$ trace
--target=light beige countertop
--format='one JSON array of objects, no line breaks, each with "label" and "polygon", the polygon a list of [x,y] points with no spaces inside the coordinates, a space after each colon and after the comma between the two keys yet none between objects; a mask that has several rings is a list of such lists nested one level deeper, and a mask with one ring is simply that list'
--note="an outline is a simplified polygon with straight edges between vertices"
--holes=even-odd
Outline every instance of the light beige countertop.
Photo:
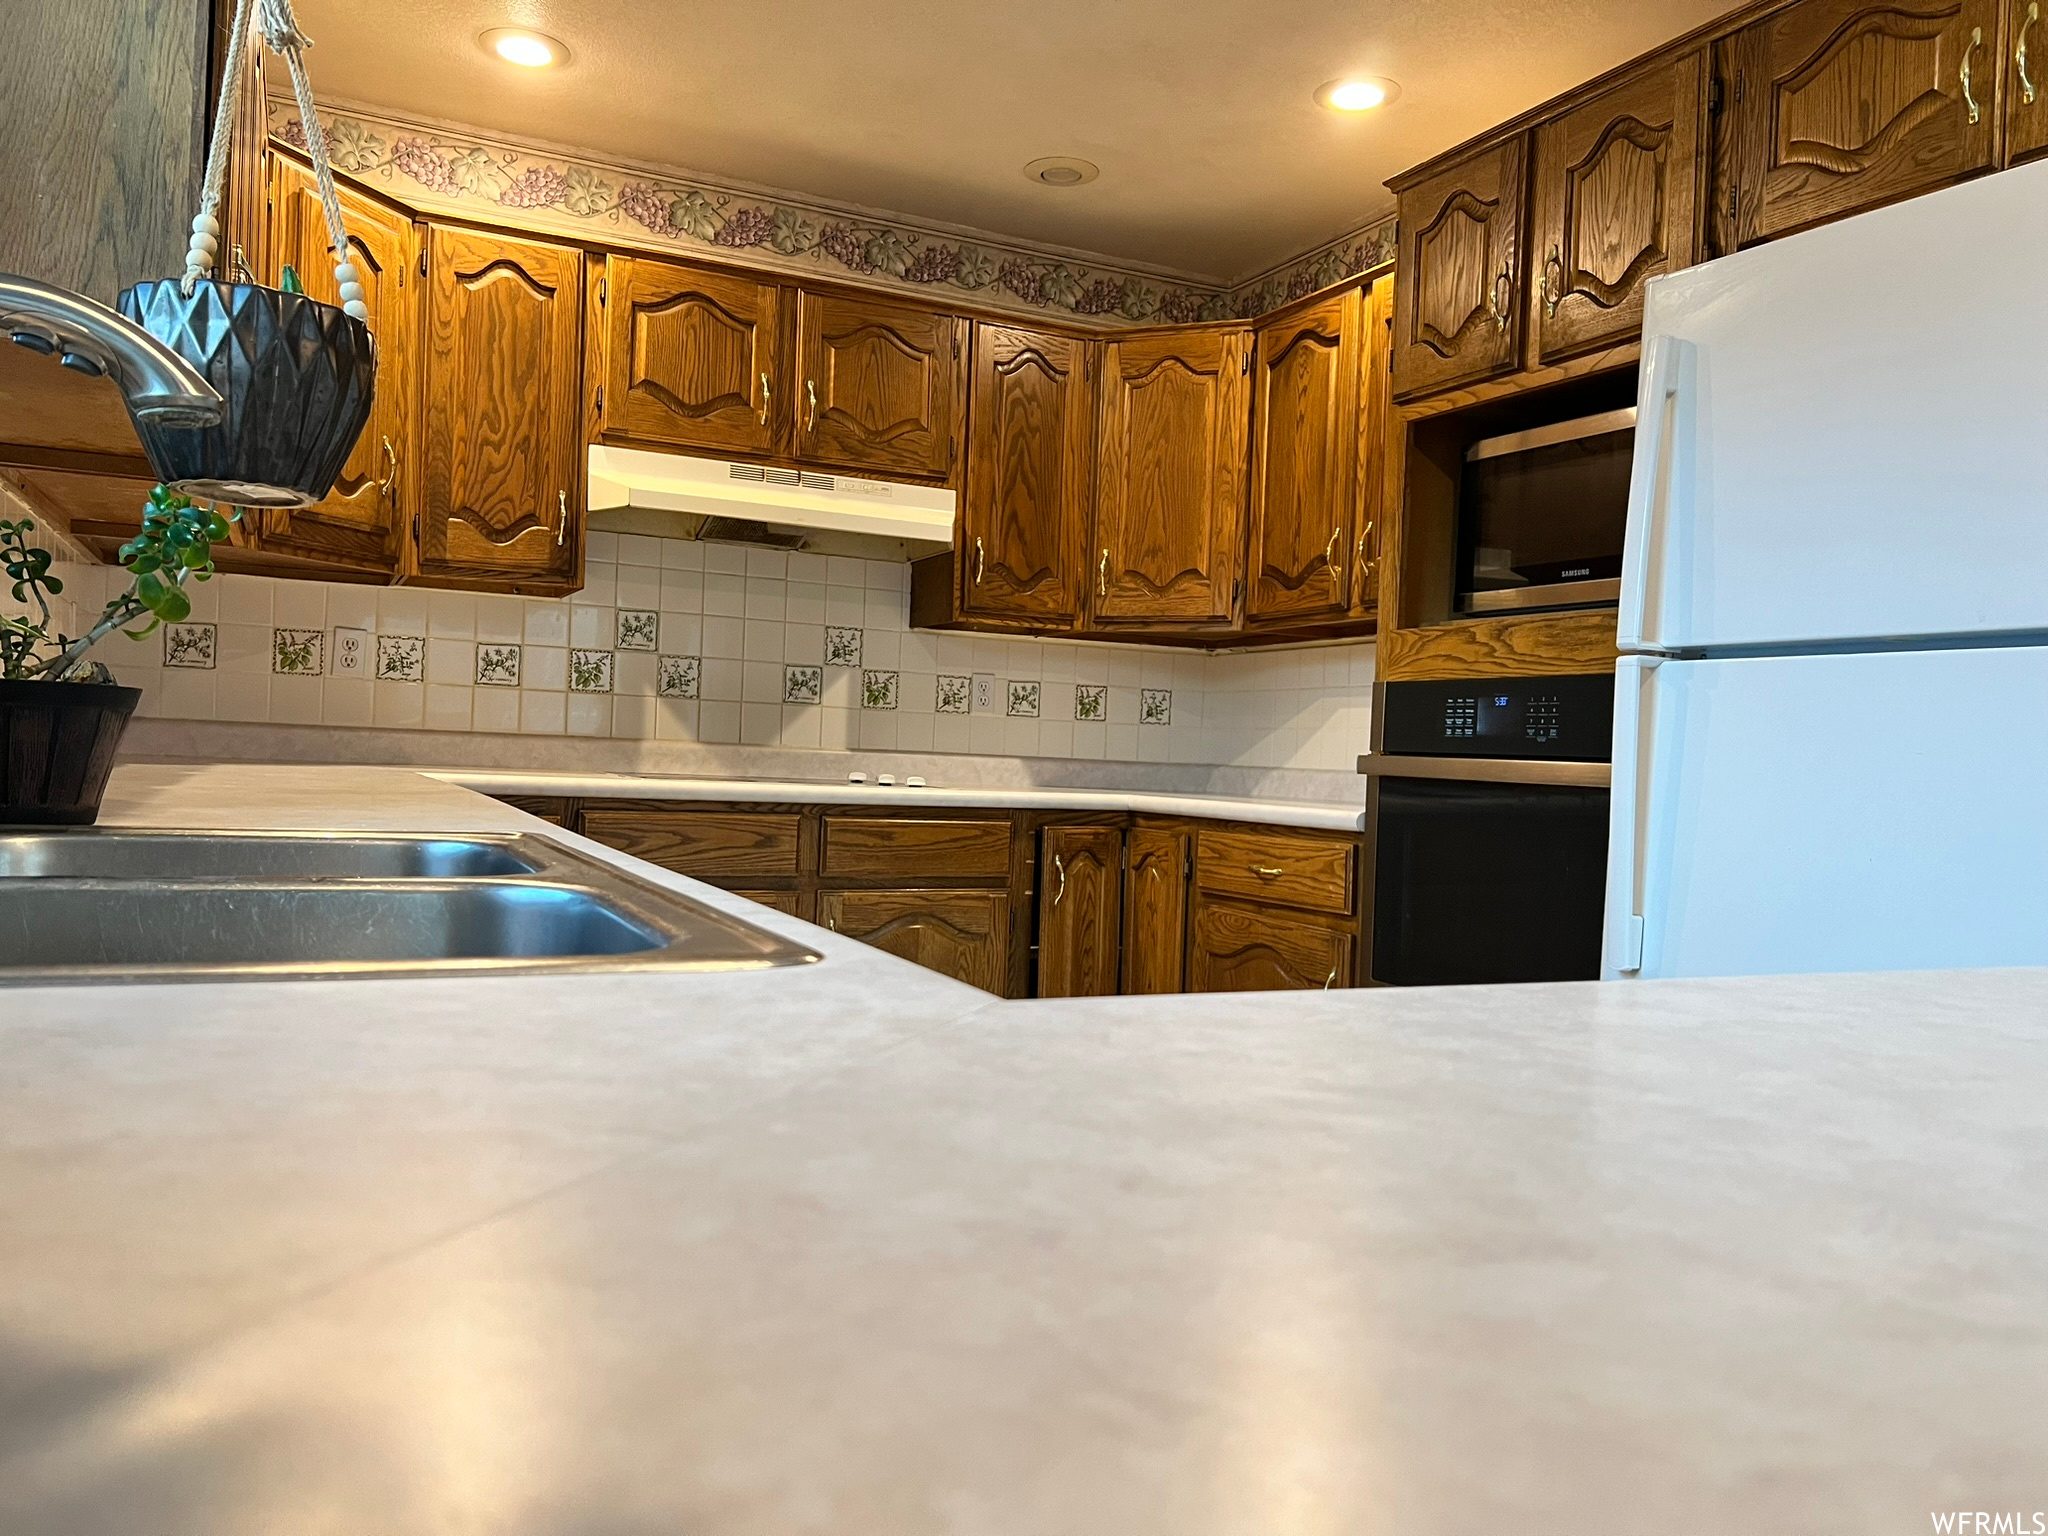
[{"label": "light beige countertop", "polygon": [[[1927,1531],[1931,1511],[2048,1509],[2042,1387],[2048,1368],[2048,972],[2022,972],[1005,1003],[672,876],[650,875],[809,941],[825,963],[773,973],[0,989],[0,1531],[9,1536],[788,1536],[792,1533],[995,1536]],[[108,821],[461,833],[536,828],[512,810],[400,769],[121,768]]]}]

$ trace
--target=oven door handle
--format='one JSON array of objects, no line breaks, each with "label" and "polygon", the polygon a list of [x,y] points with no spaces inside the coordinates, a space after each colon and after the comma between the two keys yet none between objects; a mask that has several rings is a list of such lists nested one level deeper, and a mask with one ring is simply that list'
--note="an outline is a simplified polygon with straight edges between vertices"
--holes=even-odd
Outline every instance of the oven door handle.
[{"label": "oven door handle", "polygon": [[1622,651],[1661,651],[1666,614],[1663,599],[1670,586],[1669,566],[1681,546],[1681,529],[1690,522],[1693,471],[1692,450],[1697,369],[1695,344],[1670,335],[1647,338],[1642,367],[1626,518],[1619,602],[1617,644]]},{"label": "oven door handle", "polygon": [[1655,809],[1648,798],[1655,758],[1653,694],[1661,657],[1624,655],[1617,660],[1614,719],[1614,741],[1602,954],[1602,979],[1629,979],[1641,975],[1644,966],[1646,931],[1646,891],[1651,857],[1651,818]]},{"label": "oven door handle", "polygon": [[1459,757],[1394,756],[1369,753],[1358,758],[1358,773],[1373,777],[1479,783],[1505,783],[1606,788],[1610,783],[1610,763],[1569,760],[1537,760]]}]

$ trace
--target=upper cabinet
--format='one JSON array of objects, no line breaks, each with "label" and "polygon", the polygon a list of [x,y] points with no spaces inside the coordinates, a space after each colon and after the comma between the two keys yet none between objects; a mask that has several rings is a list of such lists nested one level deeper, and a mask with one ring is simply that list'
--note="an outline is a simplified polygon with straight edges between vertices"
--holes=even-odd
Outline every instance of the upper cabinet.
[{"label": "upper cabinet", "polygon": [[1688,266],[1698,259],[1700,143],[1703,114],[1703,55],[1695,53],[1675,64],[1661,64],[1540,125],[1535,133],[1530,298],[1538,360],[1547,363],[1600,346],[1631,340],[1641,331],[1644,285],[1650,277]]},{"label": "upper cabinet", "polygon": [[432,224],[428,230],[427,340],[423,402],[424,470],[412,576],[479,586],[556,592],[574,587],[579,570],[585,422],[580,402],[583,254],[574,248]]},{"label": "upper cabinet", "polygon": [[957,462],[966,373],[967,323],[955,317],[864,295],[823,294],[805,290],[797,295],[796,347],[798,391],[794,445],[797,458],[860,472],[934,479],[948,477]]},{"label": "upper cabinet", "polygon": [[976,327],[965,490],[960,515],[961,611],[970,616],[1070,626],[1080,615],[1093,464],[1093,376],[1098,343],[984,322]]},{"label": "upper cabinet", "polygon": [[2010,73],[2005,85],[2008,163],[2017,164],[2048,152],[2048,30],[2044,30],[2043,16],[2048,0],[2007,0]]},{"label": "upper cabinet", "polygon": [[785,289],[741,274],[711,271],[658,260],[613,254],[605,259],[600,309],[603,315],[602,362],[592,383],[603,390],[599,426],[606,437],[718,454],[765,455],[777,449],[788,410],[780,352]]},{"label": "upper cabinet", "polygon": [[[393,572],[420,475],[414,447],[419,323],[415,227],[409,215],[346,186],[336,186],[376,345],[378,372],[371,416],[326,500],[308,508],[267,510],[260,513],[260,546],[268,552],[386,573]],[[332,251],[322,202],[311,171],[279,153],[271,157],[265,282],[277,282],[283,266],[291,265],[309,296],[330,304],[339,303]]]},{"label": "upper cabinet", "polygon": [[1301,620],[1343,613],[1349,606],[1357,562],[1353,546],[1360,518],[1360,425],[1364,312],[1363,295],[1354,287],[1257,329],[1254,341],[1247,623]]},{"label": "upper cabinet", "polygon": [[1396,298],[1395,385],[1398,394],[1411,395],[1481,379],[1515,366],[1520,358],[1523,268],[1521,239],[1527,169],[1527,137],[1520,134],[1417,180],[1398,185],[1401,280]]},{"label": "upper cabinet", "polygon": [[1242,328],[1205,327],[1113,339],[1106,344],[1102,374],[1095,531],[1089,577],[1091,616],[1096,624],[1199,628],[1233,621],[1240,583],[1247,443],[1250,334]]},{"label": "upper cabinet", "polygon": [[1993,166],[1998,148],[2001,84],[2005,76],[2000,11],[2012,0],[1804,0],[1724,41],[1718,68],[1724,108],[1731,116],[1721,147],[1729,162],[1717,177],[1735,212],[1718,243],[1725,251],[1929,190]]}]

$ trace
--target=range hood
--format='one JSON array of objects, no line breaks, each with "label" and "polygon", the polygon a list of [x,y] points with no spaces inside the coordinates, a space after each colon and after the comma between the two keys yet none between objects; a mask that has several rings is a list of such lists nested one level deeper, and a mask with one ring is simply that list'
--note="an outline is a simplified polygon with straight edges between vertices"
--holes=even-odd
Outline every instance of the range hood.
[{"label": "range hood", "polygon": [[957,496],[949,489],[868,479],[823,472],[776,468],[719,459],[597,445],[588,449],[588,507],[593,528],[828,552],[880,553],[877,540],[898,558],[914,558],[951,547]]}]

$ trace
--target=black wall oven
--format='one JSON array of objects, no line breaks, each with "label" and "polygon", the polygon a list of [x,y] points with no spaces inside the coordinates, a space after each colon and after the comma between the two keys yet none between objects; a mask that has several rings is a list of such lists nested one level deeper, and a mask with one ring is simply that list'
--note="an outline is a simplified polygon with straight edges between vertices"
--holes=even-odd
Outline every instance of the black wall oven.
[{"label": "black wall oven", "polygon": [[1371,780],[1369,799],[1373,868],[1370,976],[1381,985],[1422,985],[1598,979],[1607,845],[1613,678],[1606,674],[1535,679],[1388,683],[1381,692],[1381,750],[1360,760]]}]

